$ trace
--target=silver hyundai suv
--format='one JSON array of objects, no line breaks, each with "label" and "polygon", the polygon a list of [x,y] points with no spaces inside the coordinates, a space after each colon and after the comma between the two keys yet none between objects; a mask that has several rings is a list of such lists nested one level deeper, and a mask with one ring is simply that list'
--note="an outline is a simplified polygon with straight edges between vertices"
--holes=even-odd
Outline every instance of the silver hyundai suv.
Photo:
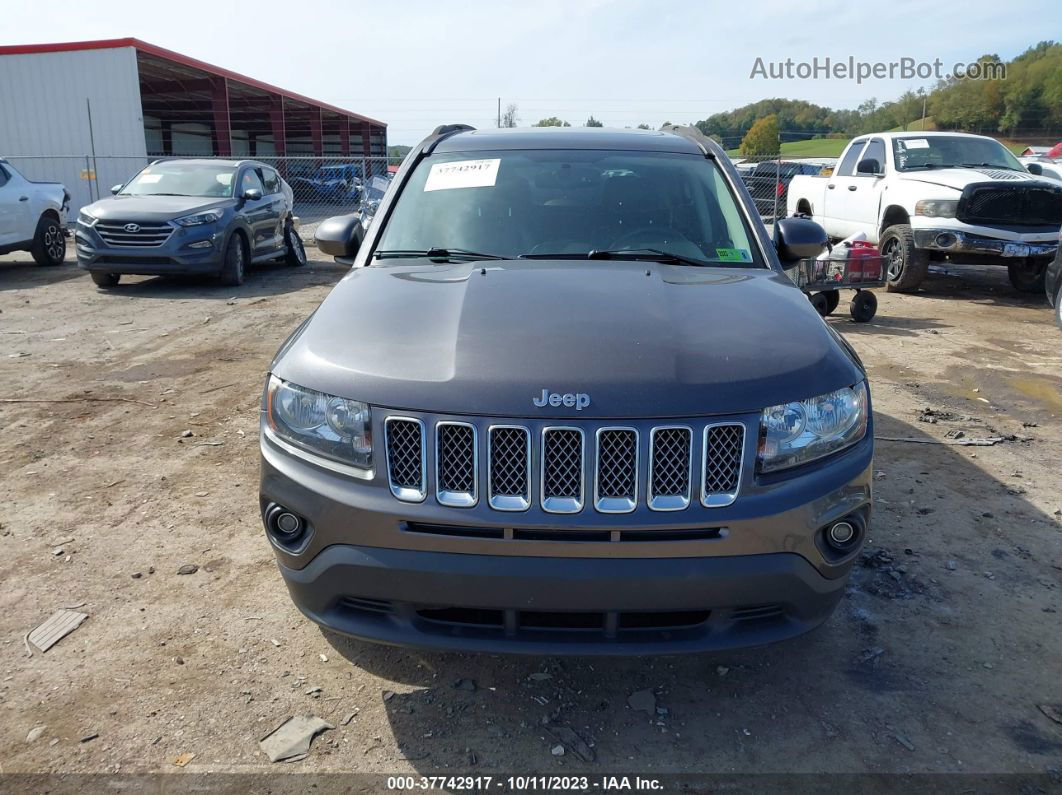
[{"label": "silver hyundai suv", "polygon": [[821,253],[823,229],[805,219],[784,219],[773,243],[728,158],[716,144],[688,133],[589,129],[483,130],[448,125],[410,153],[358,246],[352,270],[282,347],[271,365],[262,401],[260,504],[266,532],[291,595],[302,613],[329,629],[367,640],[444,649],[534,653],[623,654],[710,650],[766,643],[795,636],[824,622],[839,601],[870,521],[873,436],[867,376],[857,356],[783,273],[782,263]]},{"label": "silver hyundai suv", "polygon": [[117,285],[122,274],[218,276],[224,285],[241,285],[248,265],[282,258],[295,267],[305,264],[306,257],[292,211],[292,191],[273,167],[250,160],[182,159],[153,162],[125,184],[112,187],[113,196],[82,207],[76,224],[75,243],[79,267],[89,272],[95,284],[106,289]]}]

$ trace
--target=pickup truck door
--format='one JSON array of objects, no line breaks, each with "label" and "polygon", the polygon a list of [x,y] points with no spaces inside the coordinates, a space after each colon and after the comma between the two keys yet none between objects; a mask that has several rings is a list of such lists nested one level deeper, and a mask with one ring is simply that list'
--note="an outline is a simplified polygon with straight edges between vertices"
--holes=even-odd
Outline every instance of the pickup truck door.
[{"label": "pickup truck door", "polygon": [[29,194],[21,188],[26,187],[20,184],[21,180],[7,166],[0,164],[0,246],[20,243],[32,237],[34,231],[25,229],[26,224],[25,219],[29,202]]},{"label": "pickup truck door", "polygon": [[861,180],[855,176],[856,166],[867,143],[867,138],[854,140],[846,151],[834,172],[828,180],[825,193],[824,208],[829,218],[829,223],[824,225],[828,234],[832,237],[843,239],[860,230],[856,228],[849,206],[853,195],[858,192]]},{"label": "pickup truck door", "polygon": [[[872,138],[867,144],[856,163],[854,176],[845,177],[845,200],[844,210],[846,227],[850,230],[848,234],[865,233],[869,242],[877,244],[878,230],[878,222],[883,191],[885,187],[886,150],[884,141],[879,138]],[[878,166],[876,173],[859,173],[858,163],[869,159],[877,160]]]}]

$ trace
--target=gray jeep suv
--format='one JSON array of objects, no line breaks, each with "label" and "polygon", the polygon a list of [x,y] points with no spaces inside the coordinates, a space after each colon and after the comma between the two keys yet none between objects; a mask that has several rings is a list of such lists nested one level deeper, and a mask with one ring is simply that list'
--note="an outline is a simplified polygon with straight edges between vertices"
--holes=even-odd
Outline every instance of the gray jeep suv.
[{"label": "gray jeep suv", "polygon": [[839,601],[870,520],[873,435],[867,376],[857,356],[783,273],[782,262],[819,254],[826,238],[820,226],[802,218],[782,221],[772,243],[744,186],[721,148],[688,132],[578,129],[483,130],[457,125],[440,128],[409,154],[362,240],[350,273],[285,343],[271,365],[262,403],[260,503],[265,529],[291,596],[305,615],[329,629],[367,640],[444,649],[540,653],[617,654],[697,651],[766,643],[797,635],[825,621]]},{"label": "gray jeep suv", "polygon": [[82,207],[76,224],[75,243],[79,267],[88,271],[99,287],[117,286],[122,274],[219,276],[224,285],[240,285],[249,264],[282,258],[295,267],[306,263],[304,248],[294,223],[291,189],[273,168],[253,160],[181,159],[153,162],[125,184],[113,187],[113,196]]}]

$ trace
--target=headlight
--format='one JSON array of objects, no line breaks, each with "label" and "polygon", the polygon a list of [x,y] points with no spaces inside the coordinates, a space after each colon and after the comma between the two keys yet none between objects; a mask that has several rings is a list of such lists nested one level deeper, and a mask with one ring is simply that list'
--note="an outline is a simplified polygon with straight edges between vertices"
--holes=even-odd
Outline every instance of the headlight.
[{"label": "headlight", "polygon": [[278,437],[300,448],[335,461],[367,469],[372,467],[371,415],[369,406],[365,403],[325,394],[283,381],[275,376],[270,376],[265,397],[265,409],[268,426]]},{"label": "headlight", "polygon": [[87,226],[93,226],[98,219],[83,209],[78,213],[78,222]]},{"label": "headlight", "polygon": [[915,214],[930,217],[938,217],[951,218],[955,217],[957,210],[958,200],[922,200],[915,203]]},{"label": "headlight", "polygon": [[174,219],[174,223],[185,227],[202,225],[219,221],[223,214],[221,210],[211,210],[204,212],[198,213]]},{"label": "headlight", "polygon": [[865,383],[861,382],[850,388],[843,388],[815,398],[767,408],[762,412],[758,460],[760,472],[771,472],[796,466],[825,456],[850,446],[863,438],[867,428],[867,395]]}]

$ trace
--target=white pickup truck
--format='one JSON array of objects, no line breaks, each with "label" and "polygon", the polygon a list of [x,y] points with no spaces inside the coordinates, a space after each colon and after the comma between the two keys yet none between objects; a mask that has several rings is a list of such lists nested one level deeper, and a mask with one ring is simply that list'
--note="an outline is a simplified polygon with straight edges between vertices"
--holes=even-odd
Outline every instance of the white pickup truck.
[{"label": "white pickup truck", "polygon": [[831,176],[794,176],[788,188],[787,215],[804,214],[821,224],[831,238],[841,239],[860,232],[879,247],[885,259],[889,290],[904,292],[915,291],[927,275],[929,262],[949,260],[962,263],[1007,265],[1012,285],[1022,292],[1043,292],[1046,266],[1057,250],[1062,219],[1062,184],[1030,173],[1002,144],[991,138],[960,133],[910,132],[862,135],[848,144]]},{"label": "white pickup truck", "polygon": [[0,157],[0,255],[19,250],[29,251],[37,263],[43,265],[57,265],[62,263],[66,254],[65,218],[71,197],[62,184],[30,181],[26,179],[7,161]]}]

